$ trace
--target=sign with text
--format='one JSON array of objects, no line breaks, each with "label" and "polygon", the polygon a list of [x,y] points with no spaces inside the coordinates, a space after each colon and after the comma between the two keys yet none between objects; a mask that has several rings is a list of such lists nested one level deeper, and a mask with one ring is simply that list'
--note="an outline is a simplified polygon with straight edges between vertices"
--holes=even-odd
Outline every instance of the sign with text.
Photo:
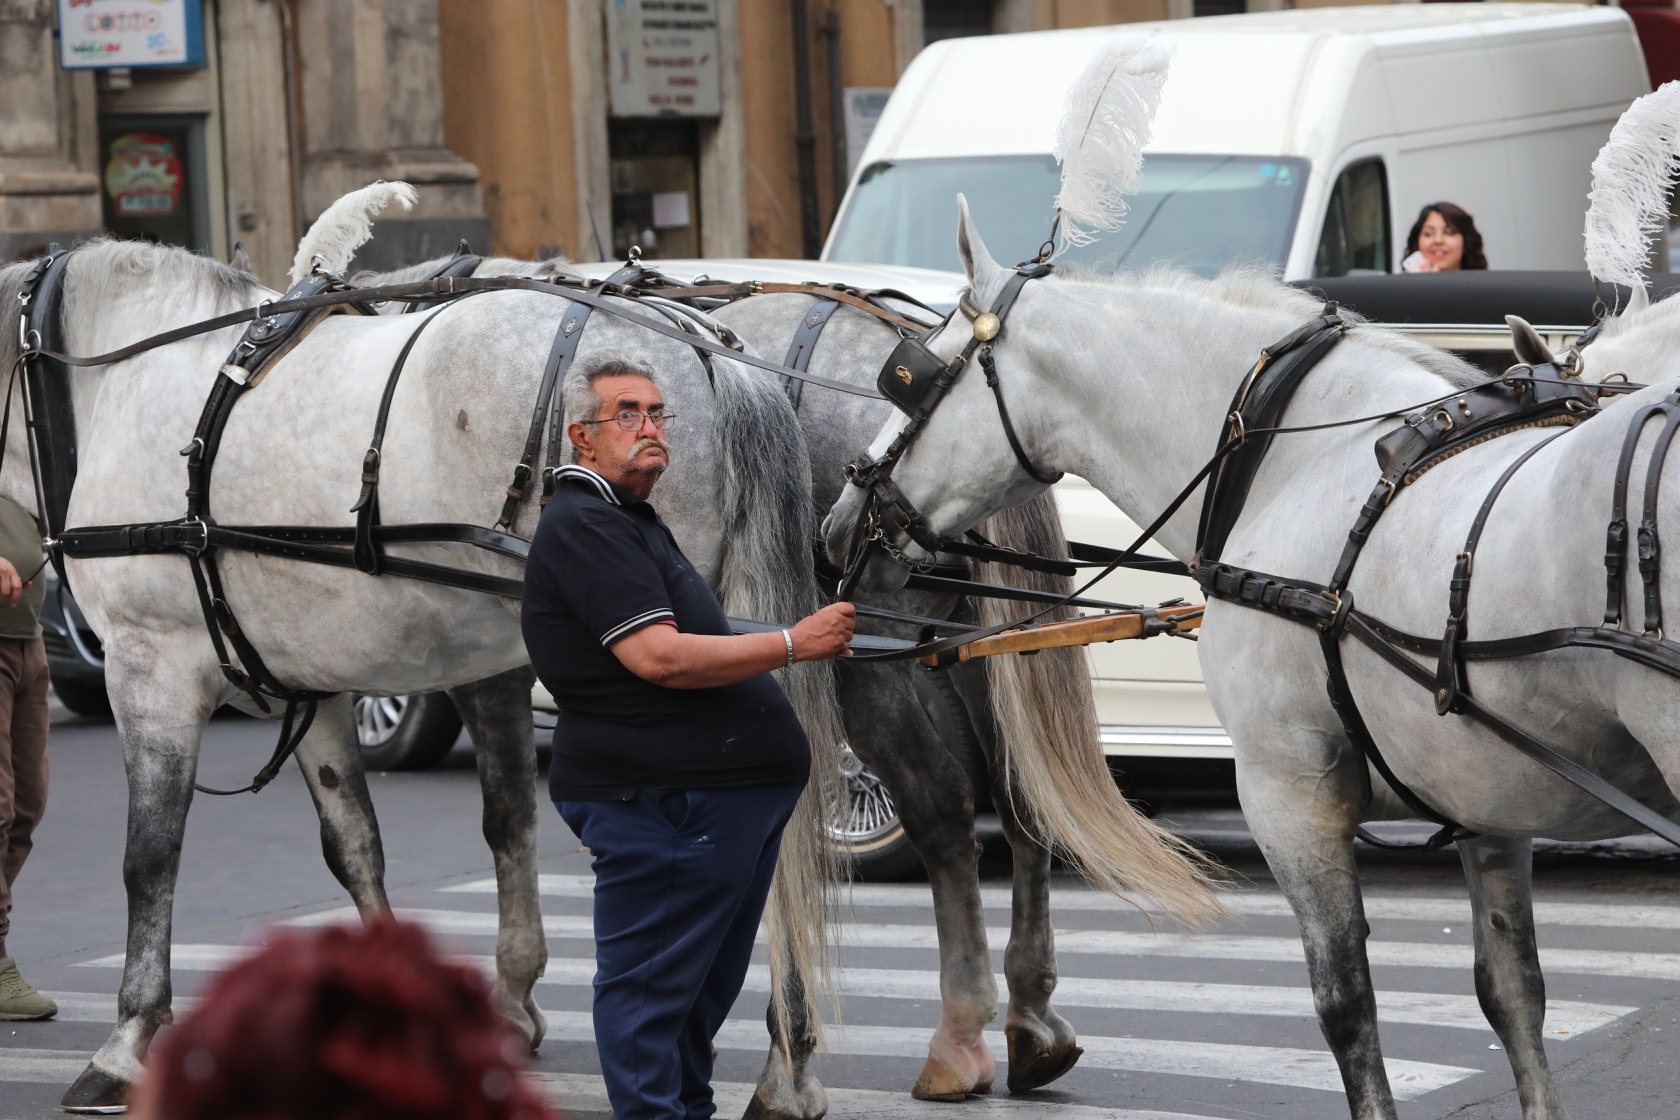
[{"label": "sign with text", "polygon": [[166,66],[185,67],[201,66],[205,63],[202,24],[202,0],[57,0],[63,69],[98,69]]},{"label": "sign with text", "polygon": [[684,116],[717,116],[721,112],[718,69],[719,39],[716,17],[716,0],[611,0],[608,15],[609,81],[613,117]]}]

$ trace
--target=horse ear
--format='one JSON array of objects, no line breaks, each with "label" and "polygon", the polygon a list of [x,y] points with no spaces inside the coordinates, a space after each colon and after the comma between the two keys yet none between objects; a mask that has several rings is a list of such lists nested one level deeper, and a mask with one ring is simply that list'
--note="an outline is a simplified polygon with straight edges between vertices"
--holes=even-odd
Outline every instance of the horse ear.
[{"label": "horse ear", "polygon": [[972,220],[965,196],[959,193],[957,197],[959,216],[957,243],[960,258],[972,290],[978,295],[988,292],[995,277],[1004,271],[991,257]]},{"label": "horse ear", "polygon": [[1504,318],[1512,333],[1513,351],[1520,362],[1530,365],[1554,364],[1556,359],[1539,335],[1527,321],[1518,316],[1508,315]]}]

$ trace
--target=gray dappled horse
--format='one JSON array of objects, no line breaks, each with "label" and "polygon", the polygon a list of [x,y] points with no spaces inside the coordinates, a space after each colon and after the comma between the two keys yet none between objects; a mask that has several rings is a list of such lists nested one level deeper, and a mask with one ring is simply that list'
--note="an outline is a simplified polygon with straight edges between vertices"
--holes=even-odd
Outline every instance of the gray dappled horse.
[{"label": "gray dappled horse", "polygon": [[[1234,271],[1214,280],[1166,270],[1125,277],[1054,276],[1025,285],[994,352],[1014,428],[1037,469],[1079,473],[1140,523],[1148,523],[1200,469],[1259,350],[1323,311],[1319,302],[1260,273]],[[1325,692],[1325,660],[1315,631],[1272,615],[1210,601],[1198,648],[1211,701],[1235,743],[1239,789],[1250,826],[1298,918],[1321,1027],[1340,1066],[1353,1117],[1393,1119],[1396,1110],[1382,1060],[1353,839],[1359,824],[1415,815],[1351,743]],[[1590,839],[1626,834],[1629,821],[1464,716],[1437,716],[1432,696],[1360,643],[1342,642],[1351,691],[1390,769],[1431,808],[1480,835],[1458,843],[1473,906],[1476,992],[1512,1063],[1526,1120],[1562,1117],[1542,1046],[1544,987],[1536,953],[1531,894],[1531,836]],[[1492,509],[1476,555],[1469,613],[1478,639],[1597,624],[1605,605],[1603,554],[1613,475],[1631,414],[1675,390],[1671,380],[1614,402],[1532,456]],[[1680,692],[1671,676],[1606,652],[1567,650],[1514,660],[1473,662],[1468,675],[1479,704],[1529,729],[1671,820],[1680,816]],[[1516,459],[1558,429],[1527,429],[1448,458],[1409,485],[1374,528],[1350,586],[1360,609],[1410,634],[1441,633],[1456,555],[1491,486]],[[1276,437],[1220,560],[1305,581],[1329,577],[1376,474],[1371,445],[1393,420]],[[951,534],[1041,489],[1017,466],[986,384],[972,372],[957,381],[892,477],[936,533]],[[1465,363],[1389,331],[1356,325],[1310,374],[1281,423],[1302,427],[1403,409],[1486,381]],[[989,257],[963,207],[958,242],[976,305],[988,306],[1010,274]],[[1195,501],[1156,534],[1168,551],[1188,561],[1196,545]],[[846,549],[863,495],[849,489],[826,521],[831,552]],[[944,358],[957,354],[970,333],[959,319],[930,344]],[[1672,457],[1658,520],[1680,516]],[[1664,564],[1659,587],[1671,603],[1680,591],[1680,566]],[[902,422],[896,419],[877,437],[877,454]]]},{"label": "gray dappled horse", "polygon": [[[361,463],[392,361],[422,321],[437,320],[415,344],[395,394],[383,456],[381,499],[383,521],[492,523],[528,429],[535,392],[560,316],[555,296],[528,292],[481,293],[415,316],[328,316],[256,384],[230,415],[210,488],[209,511],[221,524],[349,525]],[[535,875],[535,772],[528,709],[532,679],[519,630],[517,602],[443,586],[228,550],[218,558],[231,611],[276,678],[295,689],[396,694],[451,689],[479,753],[486,835],[494,852],[499,896],[496,1001],[535,1046],[545,1026],[530,993],[547,960]],[[173,893],[204,723],[221,704],[251,705],[221,673],[184,557],[154,554],[68,561],[68,574],[84,613],[105,642],[107,679],[130,787],[124,878],[130,900],[127,951],[115,1030],[65,1097],[67,1107],[108,1110],[120,1103],[154,1032],[171,1018],[170,937]],[[714,388],[692,348],[598,311],[577,357],[620,354],[655,372],[680,426],[660,508],[734,615],[796,619],[819,604],[809,556],[809,473],[790,405],[774,378],[722,358],[713,361]],[[210,386],[240,333],[230,328],[71,374],[80,475],[69,500],[69,525],[118,525],[180,518],[185,474],[177,449],[189,442]],[[77,249],[67,264],[60,323],[67,353],[97,355],[165,330],[276,298],[247,274],[184,251],[132,242],[97,241]],[[820,806],[836,784],[841,733],[826,665],[783,677],[812,741],[814,781],[789,832],[771,902],[772,966],[787,984],[818,989],[831,903]],[[296,757],[318,811],[326,862],[364,915],[386,912],[382,851],[345,695],[324,702]],[[394,553],[509,577],[521,575],[517,562],[453,545],[403,545]],[[23,423],[11,424],[0,493],[30,509],[35,504]],[[0,305],[15,308],[28,263],[0,269]],[[12,369],[19,335],[0,331],[0,367]],[[539,509],[528,499],[512,529],[529,538]]]}]

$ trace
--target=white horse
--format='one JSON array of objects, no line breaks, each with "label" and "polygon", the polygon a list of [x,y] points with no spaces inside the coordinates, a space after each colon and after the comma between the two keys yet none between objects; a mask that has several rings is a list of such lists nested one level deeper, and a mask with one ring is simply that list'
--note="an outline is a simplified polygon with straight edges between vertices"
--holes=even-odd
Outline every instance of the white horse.
[{"label": "white horse", "polygon": [[[415,344],[396,392],[382,458],[381,509],[385,523],[452,521],[488,525],[495,519],[529,424],[536,386],[566,305],[549,294],[498,291],[406,317],[332,315],[302,339],[232,410],[211,484],[208,509],[221,524],[347,525],[380,396],[396,355],[423,322],[437,321]],[[453,688],[480,753],[486,832],[496,859],[500,908],[496,988],[498,1003],[535,1046],[545,1026],[530,993],[547,960],[535,879],[535,773],[527,713],[531,679],[513,600],[402,579],[230,550],[218,559],[233,615],[276,677],[293,689],[403,693]],[[107,647],[107,679],[129,778],[129,826],[123,873],[129,893],[128,951],[114,1032],[64,1099],[67,1108],[94,1111],[118,1107],[156,1029],[170,1020],[170,924],[174,885],[203,726],[219,705],[251,706],[220,672],[185,558],[175,554],[70,560],[67,570],[81,606]],[[818,604],[809,562],[809,475],[795,420],[775,379],[722,358],[712,361],[713,385],[691,347],[597,310],[576,360],[618,353],[656,372],[674,415],[674,463],[661,487],[661,505],[688,552],[737,616],[797,618]],[[68,505],[70,526],[170,521],[183,513],[183,446],[239,330],[233,327],[72,375],[79,476]],[[67,264],[61,319],[66,352],[90,356],[277,296],[246,274],[180,250],[103,240],[77,249]],[[829,897],[819,807],[838,777],[839,723],[825,666],[785,679],[814,745],[813,784],[786,842],[770,911],[773,966],[785,980],[819,992]],[[296,756],[320,815],[327,862],[364,915],[386,911],[381,848],[346,698],[326,701]],[[515,578],[518,563],[454,545],[402,545],[392,553]],[[0,495],[35,507],[23,423],[11,424]],[[0,269],[0,304],[14,308],[29,264]],[[523,504],[512,530],[528,538],[539,513],[534,497]],[[0,369],[17,358],[17,331],[0,331]]]},{"label": "white horse", "polygon": [[[1211,282],[1173,271],[1110,279],[1064,274],[1027,283],[995,344],[996,365],[1015,430],[1036,469],[1082,475],[1140,524],[1150,523],[1211,455],[1235,389],[1261,350],[1322,311],[1318,303],[1262,274],[1232,271]],[[1326,698],[1326,669],[1315,630],[1217,600],[1208,605],[1199,651],[1211,701],[1234,743],[1244,813],[1299,921],[1321,1026],[1342,1071],[1352,1115],[1360,1119],[1396,1116],[1379,1046],[1353,838],[1360,823],[1414,815],[1353,746]],[[1562,1117],[1540,1042],[1545,995],[1535,947],[1530,890],[1530,837],[1589,839],[1626,834],[1629,821],[1462,716],[1437,717],[1432,696],[1360,644],[1342,642],[1353,696],[1392,771],[1432,808],[1480,834],[1459,844],[1473,904],[1477,994],[1512,1063],[1526,1120]],[[1615,402],[1529,459],[1493,509],[1476,556],[1469,617],[1478,638],[1598,623],[1604,604],[1603,547],[1614,470],[1630,412],[1674,389],[1670,382]],[[1477,699],[1672,819],[1680,815],[1680,689],[1672,678],[1605,652],[1566,650],[1525,659],[1473,663],[1468,676]],[[1377,525],[1350,582],[1359,609],[1410,633],[1440,633],[1447,614],[1448,581],[1474,515],[1500,473],[1549,432],[1529,430],[1487,442],[1442,462],[1400,493]],[[1275,438],[1221,559],[1236,566],[1324,582],[1377,475],[1372,442],[1396,423],[1379,422]],[[1013,455],[988,386],[969,368],[891,476],[937,534],[949,536],[1040,491]],[[1483,381],[1470,366],[1394,333],[1357,325],[1309,376],[1281,423],[1299,427],[1401,409]],[[989,257],[963,206],[958,241],[975,305],[988,307],[1010,274]],[[825,522],[831,556],[843,559],[864,495],[851,487]],[[1156,534],[1172,554],[1189,561],[1196,534],[1195,499]],[[930,342],[942,359],[956,356],[971,332],[959,317]],[[1680,514],[1680,485],[1671,459],[1659,515],[1670,526]],[[1660,586],[1670,603],[1680,601],[1680,566],[1666,564]],[[899,416],[876,439],[878,455],[905,421]],[[913,557],[923,551],[900,534],[892,542]]]}]

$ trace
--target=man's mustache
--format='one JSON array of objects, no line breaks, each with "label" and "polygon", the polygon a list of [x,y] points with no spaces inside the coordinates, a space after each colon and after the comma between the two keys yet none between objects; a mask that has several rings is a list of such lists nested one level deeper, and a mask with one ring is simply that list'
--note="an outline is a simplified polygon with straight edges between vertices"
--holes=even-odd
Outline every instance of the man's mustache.
[{"label": "man's mustache", "polygon": [[627,458],[630,464],[634,464],[638,456],[643,452],[650,449],[658,449],[665,454],[667,461],[671,458],[671,451],[669,445],[662,439],[654,437],[645,437],[638,440],[631,450]]}]

